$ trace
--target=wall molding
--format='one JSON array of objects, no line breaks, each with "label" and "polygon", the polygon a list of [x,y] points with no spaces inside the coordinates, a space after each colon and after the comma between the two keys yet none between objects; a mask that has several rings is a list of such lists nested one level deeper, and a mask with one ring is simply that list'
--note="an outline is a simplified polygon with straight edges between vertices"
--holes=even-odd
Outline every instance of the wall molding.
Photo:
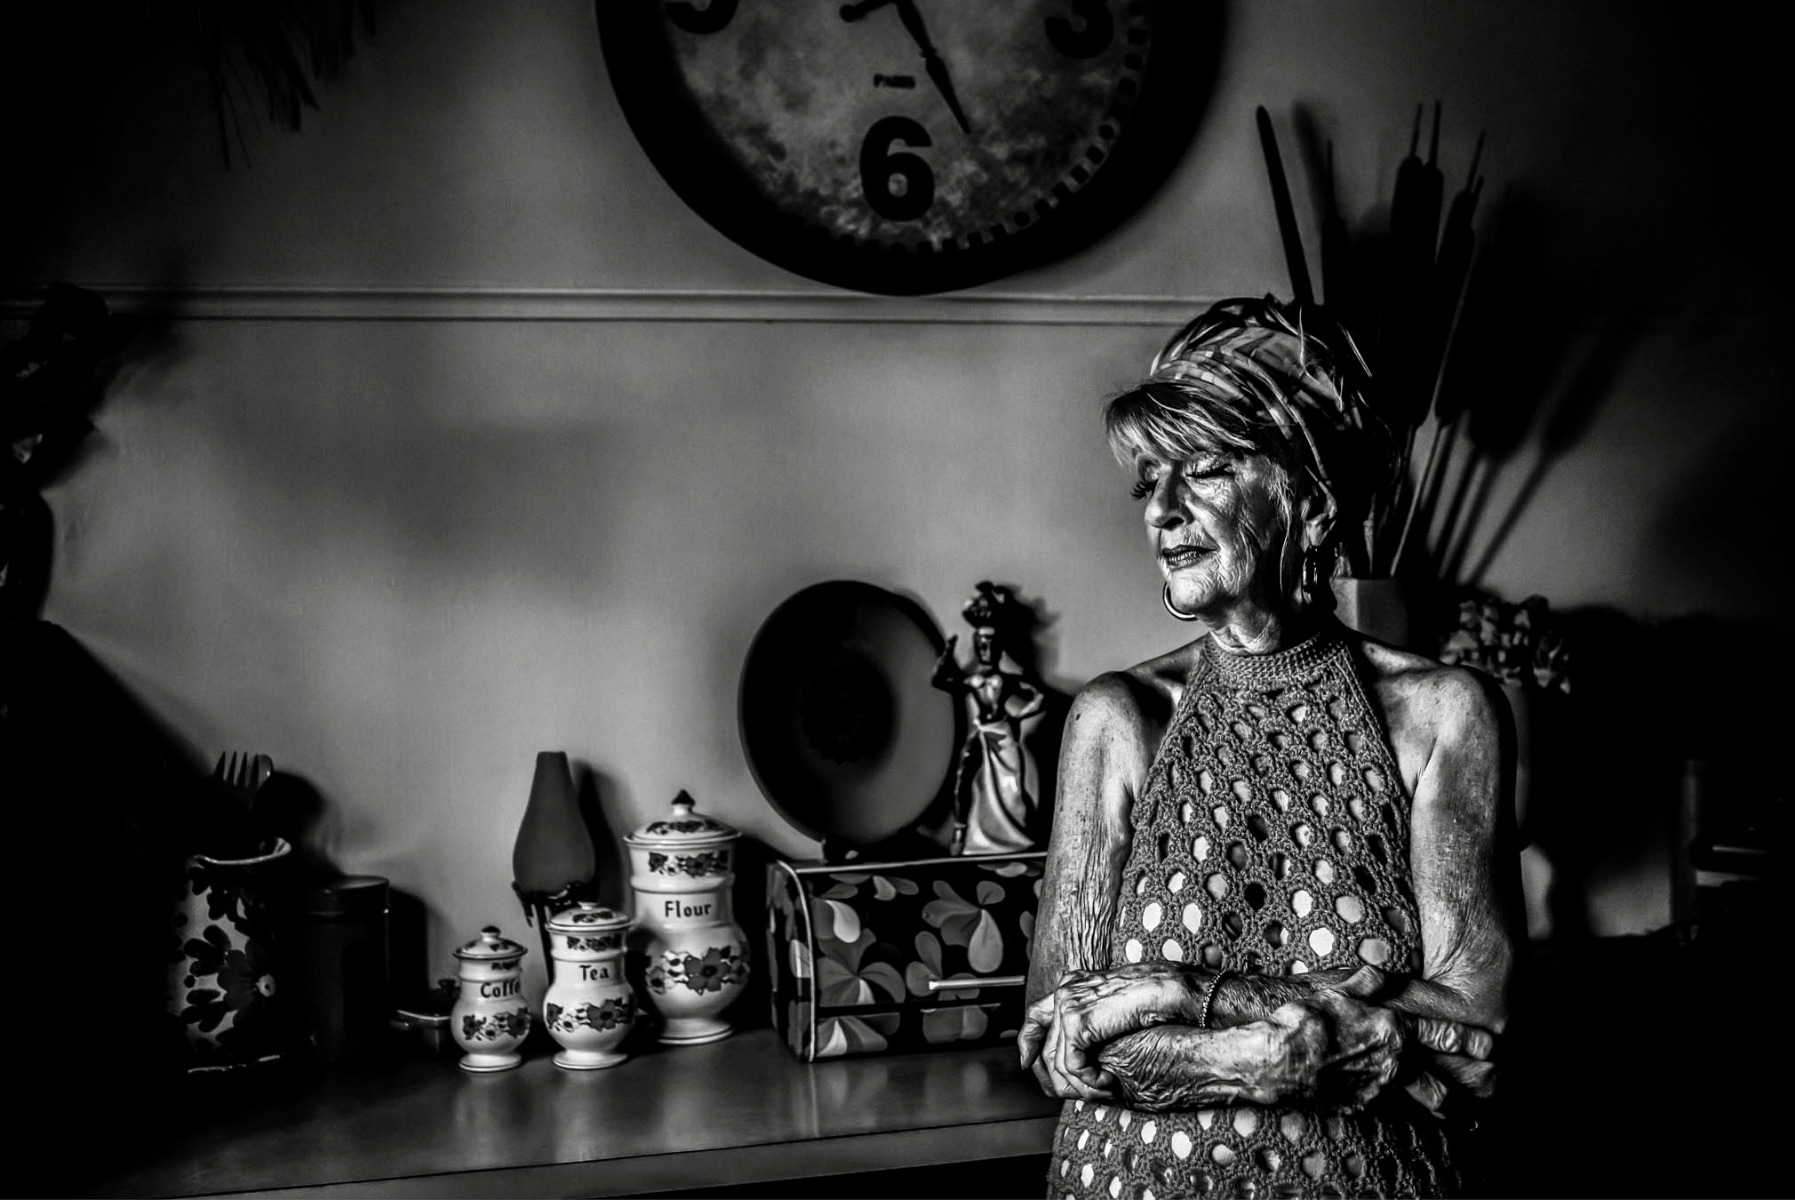
[{"label": "wall molding", "polygon": [[[482,286],[406,287],[342,287],[254,285],[169,287],[77,281],[104,296],[113,310],[166,320],[306,322],[720,322],[1035,326],[1176,328],[1221,297],[1048,294],[979,290],[918,297],[888,297],[816,287],[784,290],[537,288]],[[1605,311],[1561,314],[1564,326],[1691,331],[1722,331],[1744,321],[1787,320],[1788,304],[1734,303],[1677,310]],[[37,310],[48,284],[0,284],[0,319],[23,319]]]},{"label": "wall molding", "polygon": [[[159,287],[82,282],[105,297],[114,310],[165,319],[275,321],[713,322],[1117,326],[1174,327],[1212,301],[1204,297],[1088,296],[990,292],[971,292],[919,297],[887,297],[840,291],[501,288],[497,287],[387,288],[270,286]],[[7,317],[27,317],[42,300],[44,286],[0,288],[0,311]]]}]

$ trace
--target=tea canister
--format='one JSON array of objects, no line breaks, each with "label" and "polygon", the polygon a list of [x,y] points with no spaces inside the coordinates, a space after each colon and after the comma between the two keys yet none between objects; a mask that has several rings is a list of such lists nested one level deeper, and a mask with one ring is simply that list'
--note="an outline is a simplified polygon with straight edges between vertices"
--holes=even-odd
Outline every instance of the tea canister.
[{"label": "tea canister", "polygon": [[662,1020],[661,1043],[696,1044],[727,1037],[733,1026],[721,1015],[740,996],[749,974],[745,936],[732,914],[733,859],[739,830],[696,811],[692,797],[681,791],[668,814],[640,827],[625,837],[631,858],[636,930],[631,939],[631,960],[644,989],[644,999]]},{"label": "tea canister", "polygon": [[519,1050],[531,1026],[530,1008],[523,994],[521,960],[528,951],[523,945],[504,937],[498,928],[489,925],[481,930],[479,936],[453,951],[458,963],[459,993],[450,1015],[451,1035],[464,1052],[459,1064],[464,1070],[480,1072],[500,1071],[520,1065],[522,1058]]},{"label": "tea canister", "polygon": [[636,993],[623,976],[624,941],[631,922],[628,915],[590,901],[583,901],[550,917],[546,923],[554,962],[552,980],[545,997],[544,1016],[547,1031],[563,1049],[553,1057],[556,1065],[569,1069],[594,1069],[613,1066],[628,1057],[617,1048],[634,1027]]}]

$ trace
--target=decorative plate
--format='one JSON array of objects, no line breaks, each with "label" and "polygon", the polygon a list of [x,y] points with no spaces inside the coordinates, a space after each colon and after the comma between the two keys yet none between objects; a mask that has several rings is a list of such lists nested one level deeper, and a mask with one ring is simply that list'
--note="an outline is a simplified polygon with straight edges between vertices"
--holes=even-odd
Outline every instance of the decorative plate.
[{"label": "decorative plate", "polygon": [[856,847],[873,845],[914,826],[942,792],[950,774],[963,718],[952,697],[931,685],[931,673],[945,643],[938,628],[917,603],[871,584],[845,580],[820,583],[797,592],[773,611],[752,642],[742,674],[739,695],[739,728],[748,764],[769,804],[796,829],[823,842]]}]

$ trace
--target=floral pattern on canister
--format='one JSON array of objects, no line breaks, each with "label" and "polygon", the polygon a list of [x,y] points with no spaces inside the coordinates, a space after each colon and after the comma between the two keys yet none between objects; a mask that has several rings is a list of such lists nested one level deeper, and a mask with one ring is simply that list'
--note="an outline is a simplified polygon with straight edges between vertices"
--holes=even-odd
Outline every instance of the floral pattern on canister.
[{"label": "floral pattern on canister", "polygon": [[[1015,855],[964,857],[948,861],[882,864],[848,871],[787,863],[772,864],[768,880],[767,960],[773,972],[771,1004],[774,1023],[790,1051],[805,1059],[993,1043],[1013,1036],[1021,1023],[1025,990],[1020,986],[977,987],[976,977],[1026,975],[1043,860],[1039,851]],[[969,986],[940,986],[965,979]]]},{"label": "floral pattern on canister", "polygon": [[720,992],[727,987],[738,987],[745,983],[750,969],[746,959],[731,947],[708,947],[702,957],[672,949],[647,962],[644,977],[649,989],[656,994],[663,994],[682,986],[696,993]]},{"label": "floral pattern on canister", "polygon": [[652,872],[668,875],[683,875],[695,877],[724,874],[729,870],[729,850],[719,850],[684,854],[670,854],[659,852],[648,852],[647,859],[648,869]]},{"label": "floral pattern on canister", "polygon": [[182,1027],[191,1065],[200,1068],[242,1065],[275,1057],[282,1051],[277,958],[272,935],[272,924],[259,881],[268,868],[288,854],[288,843],[278,840],[269,853],[248,860],[218,860],[196,856],[187,860],[173,913],[167,961],[167,1012]]},{"label": "floral pattern on canister", "polygon": [[597,1004],[589,1003],[567,1007],[552,1003],[545,1004],[545,1014],[550,1028],[564,1032],[572,1032],[582,1027],[603,1031],[631,1024],[634,1020],[634,1005],[619,998],[612,998]]},{"label": "floral pattern on canister", "polygon": [[487,1014],[467,1013],[461,1017],[461,1032],[463,1039],[469,1042],[492,1041],[508,1038],[524,1038],[531,1028],[531,1017],[527,1007]]}]

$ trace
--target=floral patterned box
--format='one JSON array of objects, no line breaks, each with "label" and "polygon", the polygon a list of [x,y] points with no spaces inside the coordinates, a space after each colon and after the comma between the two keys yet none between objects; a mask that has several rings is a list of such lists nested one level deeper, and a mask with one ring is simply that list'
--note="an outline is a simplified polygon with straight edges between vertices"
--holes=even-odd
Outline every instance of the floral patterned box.
[{"label": "floral patterned box", "polygon": [[[988,1044],[1016,1036],[1024,1010],[1024,989],[1044,857],[1041,851],[876,864],[833,864],[775,861],[768,866],[768,955],[773,1023],[792,1052],[808,1061],[841,1056]],[[942,986],[963,979],[966,986]]]}]

